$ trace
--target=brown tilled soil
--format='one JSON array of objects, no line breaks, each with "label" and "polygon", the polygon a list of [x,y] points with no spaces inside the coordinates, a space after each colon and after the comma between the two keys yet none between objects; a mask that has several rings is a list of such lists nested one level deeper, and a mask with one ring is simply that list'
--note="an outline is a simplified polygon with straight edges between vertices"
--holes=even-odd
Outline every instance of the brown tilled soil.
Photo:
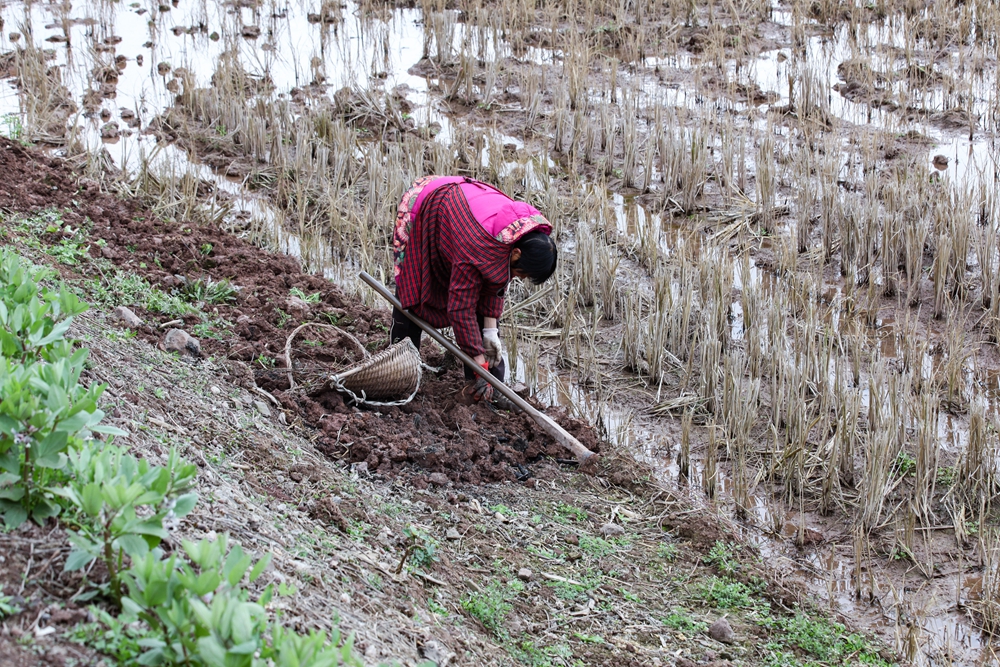
[{"label": "brown tilled soil", "polygon": [[[63,635],[71,626],[88,620],[88,612],[69,599],[82,590],[83,577],[81,572],[65,572],[63,567],[70,548],[65,531],[60,528],[40,527],[30,522],[3,536],[3,548],[0,552],[0,594],[10,608],[8,613],[0,613],[0,664],[4,667],[28,667],[38,665],[62,666],[96,664],[98,658],[93,651],[66,639]],[[15,640],[23,635],[35,640],[30,647]],[[100,579],[100,573],[91,571],[93,578]]]},{"label": "brown tilled soil", "polygon": [[[571,456],[523,415],[494,410],[484,405],[466,405],[462,400],[463,370],[454,363],[437,374],[425,373],[421,390],[413,402],[404,406],[362,410],[347,404],[341,395],[323,388],[322,377],[350,366],[360,358],[354,345],[331,328],[310,327],[295,337],[292,358],[296,388],[290,391],[282,353],[293,329],[303,322],[334,323],[354,336],[371,351],[387,345],[388,312],[371,309],[349,299],[333,284],[319,276],[304,274],[294,258],[265,251],[221,229],[191,221],[166,221],[134,200],[126,201],[102,190],[97,182],[79,179],[64,161],[0,138],[0,168],[6,184],[0,191],[0,208],[22,212],[60,210],[63,227],[42,240],[51,243],[86,228],[90,255],[108,260],[113,269],[138,274],[167,294],[178,293],[186,280],[228,280],[240,289],[231,303],[204,306],[206,316],[232,324],[221,338],[201,338],[202,355],[229,359],[243,375],[248,388],[259,387],[279,400],[285,421],[301,420],[316,429],[317,447],[331,457],[366,464],[370,472],[408,475],[417,487],[447,481],[470,483],[523,480],[544,476],[552,460]],[[158,344],[169,316],[147,311],[139,303],[124,303],[146,321],[138,335]],[[593,430],[561,413],[553,415],[592,451],[600,448]],[[100,278],[113,290],[115,275],[81,275],[71,267],[64,267],[64,279]],[[432,344],[424,343],[425,361],[434,366],[446,363]],[[199,315],[186,315],[182,326],[190,333],[203,318]],[[309,303],[290,297],[293,287],[314,298]]]}]

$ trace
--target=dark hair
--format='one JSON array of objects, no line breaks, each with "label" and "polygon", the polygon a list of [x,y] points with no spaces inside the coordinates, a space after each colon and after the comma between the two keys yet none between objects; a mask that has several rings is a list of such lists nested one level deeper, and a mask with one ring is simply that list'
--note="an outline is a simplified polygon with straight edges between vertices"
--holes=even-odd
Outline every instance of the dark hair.
[{"label": "dark hair", "polygon": [[556,267],[558,251],[555,243],[549,235],[539,231],[534,231],[526,234],[514,243],[514,247],[521,251],[520,259],[513,263],[510,268],[522,271],[527,274],[532,283],[539,285],[545,282],[554,272]]}]

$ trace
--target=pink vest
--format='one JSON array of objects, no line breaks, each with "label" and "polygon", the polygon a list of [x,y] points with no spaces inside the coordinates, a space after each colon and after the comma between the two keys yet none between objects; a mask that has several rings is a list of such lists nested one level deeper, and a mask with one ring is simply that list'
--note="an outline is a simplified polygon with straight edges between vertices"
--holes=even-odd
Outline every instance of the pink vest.
[{"label": "pink vest", "polygon": [[467,201],[474,217],[491,237],[500,238],[501,232],[516,221],[536,216],[541,217],[541,213],[531,205],[513,200],[499,190],[488,184],[461,176],[438,177],[425,186],[419,194],[410,211],[411,219],[415,219],[419,214],[419,208],[425,197],[439,187],[453,183],[461,183],[461,190]]}]

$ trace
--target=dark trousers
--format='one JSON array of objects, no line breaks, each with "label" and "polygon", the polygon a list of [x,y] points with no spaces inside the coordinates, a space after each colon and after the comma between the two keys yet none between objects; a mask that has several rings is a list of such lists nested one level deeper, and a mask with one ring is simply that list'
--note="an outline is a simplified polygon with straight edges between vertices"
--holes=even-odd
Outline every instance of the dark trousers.
[{"label": "dark trousers", "polygon": [[[408,336],[419,351],[421,343],[422,330],[405,316],[400,310],[393,308],[392,321],[390,332],[390,343],[395,343]],[[505,377],[505,363],[502,359],[499,363],[490,369],[490,373],[502,382]],[[474,372],[466,366],[464,367],[465,378],[470,380],[474,378]],[[477,316],[479,327],[483,329],[483,320],[482,316]]]}]

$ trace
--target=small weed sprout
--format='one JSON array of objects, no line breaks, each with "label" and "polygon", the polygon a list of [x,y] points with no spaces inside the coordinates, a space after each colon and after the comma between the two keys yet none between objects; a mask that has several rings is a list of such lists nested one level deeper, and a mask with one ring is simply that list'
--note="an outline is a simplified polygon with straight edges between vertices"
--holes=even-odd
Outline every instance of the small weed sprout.
[{"label": "small weed sprout", "polygon": [[513,607],[510,602],[524,587],[522,583],[516,580],[505,583],[497,581],[492,582],[478,593],[468,595],[461,601],[461,605],[464,610],[479,621],[484,627],[498,637],[504,637],[503,623]]},{"label": "small weed sprout", "polygon": [[312,294],[306,294],[301,288],[294,287],[290,289],[290,294],[295,297],[296,297],[309,304],[314,304],[319,303],[321,296],[320,291]]},{"label": "small weed sprout", "polygon": [[3,588],[0,588],[0,620],[13,616],[21,612],[23,610],[13,601],[13,597],[2,593]]},{"label": "small weed sprout", "polygon": [[721,541],[717,541],[709,552],[703,559],[706,564],[714,565],[721,574],[731,575],[740,569],[740,564],[736,555],[740,548],[738,544],[727,544]]},{"label": "small weed sprout", "polygon": [[396,570],[396,574],[401,573],[408,560],[413,568],[426,568],[439,560],[437,553],[438,543],[424,531],[412,525],[407,525],[403,530],[403,534],[406,541],[406,547]]}]

